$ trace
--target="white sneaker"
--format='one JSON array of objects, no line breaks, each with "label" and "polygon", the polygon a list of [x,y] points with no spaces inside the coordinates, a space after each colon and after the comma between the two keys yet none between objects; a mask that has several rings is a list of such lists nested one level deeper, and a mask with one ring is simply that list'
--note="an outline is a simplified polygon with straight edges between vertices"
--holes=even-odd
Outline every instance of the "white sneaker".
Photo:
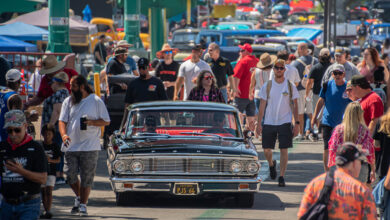
[{"label": "white sneaker", "polygon": [[80,204],[79,210],[79,214],[81,217],[85,217],[88,216],[86,204]]},{"label": "white sneaker", "polygon": [[80,201],[79,197],[76,197],[75,199],[73,208],[71,210],[71,214],[77,214],[79,213]]},{"label": "white sneaker", "polygon": [[293,140],[297,141],[301,141],[304,140],[303,136],[300,134],[296,136]]}]

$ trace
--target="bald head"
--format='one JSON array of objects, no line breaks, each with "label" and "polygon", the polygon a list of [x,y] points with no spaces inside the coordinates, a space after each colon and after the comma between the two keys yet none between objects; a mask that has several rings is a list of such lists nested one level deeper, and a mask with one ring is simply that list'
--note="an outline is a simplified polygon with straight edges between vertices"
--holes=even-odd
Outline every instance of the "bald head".
[{"label": "bald head", "polygon": [[305,43],[299,43],[297,48],[299,56],[307,56],[309,51],[308,50],[308,45]]}]

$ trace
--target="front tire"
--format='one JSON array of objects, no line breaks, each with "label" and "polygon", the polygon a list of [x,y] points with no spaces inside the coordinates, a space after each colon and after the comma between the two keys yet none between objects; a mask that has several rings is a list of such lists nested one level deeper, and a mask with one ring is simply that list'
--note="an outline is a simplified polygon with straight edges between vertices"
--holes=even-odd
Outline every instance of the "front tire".
[{"label": "front tire", "polygon": [[236,205],[237,205],[242,208],[251,208],[254,204],[254,193],[239,193],[239,194],[235,196]]}]

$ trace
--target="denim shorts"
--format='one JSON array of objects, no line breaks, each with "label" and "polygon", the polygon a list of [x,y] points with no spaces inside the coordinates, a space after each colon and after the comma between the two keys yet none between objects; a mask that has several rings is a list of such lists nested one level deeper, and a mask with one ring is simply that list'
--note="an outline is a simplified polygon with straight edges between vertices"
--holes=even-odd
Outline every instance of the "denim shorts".
[{"label": "denim shorts", "polygon": [[93,185],[93,181],[96,170],[99,153],[99,151],[79,151],[71,152],[67,151],[69,152],[65,152],[65,161],[64,172],[66,173],[67,179],[69,184],[75,184],[78,180],[78,173],[80,173],[80,179],[82,187],[90,187]]},{"label": "denim shorts", "polygon": [[20,204],[18,205],[12,205],[8,203],[3,199],[1,205],[0,219],[9,220],[26,220],[37,219],[39,218],[40,210],[41,198],[39,197]]}]

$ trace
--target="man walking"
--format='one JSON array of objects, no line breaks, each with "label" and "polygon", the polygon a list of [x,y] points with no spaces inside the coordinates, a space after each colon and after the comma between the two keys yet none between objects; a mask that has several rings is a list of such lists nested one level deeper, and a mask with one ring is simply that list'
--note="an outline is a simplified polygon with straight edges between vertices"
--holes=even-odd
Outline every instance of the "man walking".
[{"label": "man walking", "polygon": [[[336,163],[337,167],[333,175],[333,184],[331,192],[329,194],[329,201],[327,205],[329,219],[377,219],[377,213],[373,196],[371,190],[357,179],[359,175],[362,165],[366,160],[366,158],[361,151],[358,150],[357,146],[352,143],[345,143],[338,151],[336,155]],[[319,198],[326,181],[326,173],[313,179],[307,186],[304,193],[298,213],[298,218],[302,217]]]},{"label": "man walking", "polygon": [[5,79],[6,77],[6,82],[7,88],[3,89],[0,90],[0,111],[1,109],[0,116],[0,141],[4,141],[7,139],[8,135],[5,128],[4,127],[5,122],[4,120],[4,116],[9,110],[18,109],[22,110],[22,100],[18,94],[18,91],[20,87],[21,83],[21,74],[19,70],[15,69],[10,69],[6,74]]},{"label": "man walking", "polygon": [[125,98],[126,107],[134,103],[141,102],[152,101],[163,100],[167,100],[168,98],[165,91],[164,86],[161,80],[155,77],[150,75],[148,70],[149,64],[149,60],[146,58],[140,58],[138,61],[138,67],[140,72],[140,76],[132,80],[128,85]]},{"label": "man walking", "polygon": [[104,65],[106,60],[107,54],[107,50],[104,44],[106,39],[106,36],[103,34],[99,36],[99,40],[94,49],[95,62],[98,64],[103,65]]},{"label": "man walking", "polygon": [[255,112],[256,108],[253,100],[249,100],[249,94],[251,79],[253,69],[256,67],[259,60],[252,54],[253,50],[250,44],[247,43],[243,45],[239,45],[241,58],[238,62],[234,69],[234,88],[238,88],[237,89],[234,95],[234,104],[240,112],[240,119],[242,126],[244,119],[244,113],[246,114],[246,118],[247,126],[251,127],[254,121]]},{"label": "man walking", "polygon": [[[257,135],[262,134],[262,145],[264,150],[264,154],[268,162],[270,169],[270,175],[271,179],[276,179],[276,160],[272,160],[272,151],[275,147],[276,140],[278,138],[281,157],[280,162],[280,175],[278,181],[278,186],[285,187],[285,182],[284,177],[287,166],[288,158],[288,148],[292,148],[292,138],[298,134],[299,122],[297,119],[298,115],[298,109],[297,100],[299,96],[298,92],[295,86],[283,76],[286,69],[284,60],[278,59],[274,65],[274,79],[265,83],[261,89],[260,94],[260,105],[258,119],[256,126]],[[294,115],[296,125],[292,128],[292,116]],[[264,123],[264,127],[261,123],[265,112]]]},{"label": "man walking", "polygon": [[174,92],[174,96],[173,100],[178,100],[178,94],[180,91],[183,84],[184,82],[184,100],[187,100],[190,92],[195,86],[197,77],[201,71],[206,70],[212,71],[209,65],[204,61],[200,59],[202,52],[203,51],[201,45],[197,45],[192,48],[191,59],[186,61],[180,65],[178,77],[176,81]]},{"label": "man walking", "polygon": [[356,75],[360,75],[359,71],[358,70],[355,65],[347,60],[346,57],[347,54],[345,49],[341,47],[337,47],[335,51],[335,63],[329,66],[324,75],[322,79],[322,84],[327,81],[329,81],[332,76],[332,70],[333,66],[340,64],[344,66],[345,72],[345,80],[347,81],[351,80],[352,76]]},{"label": "man walking", "polygon": [[[307,43],[300,43],[297,48],[297,52],[300,57],[291,64],[298,70],[298,72],[302,81],[305,77],[307,78],[308,71],[306,71],[311,69],[313,65],[317,64],[317,59],[311,56]],[[306,113],[310,119],[313,112],[313,107],[312,100],[305,100],[305,88],[301,81],[297,87],[298,91],[299,91],[298,108],[299,120],[300,124],[299,125],[300,129],[299,134],[296,138],[296,140],[303,140],[304,130],[304,114]]]},{"label": "man walking", "polygon": [[164,60],[157,65],[155,72],[155,76],[159,78],[163,83],[169,100],[172,100],[174,95],[174,89],[180,65],[179,63],[173,60],[174,54],[175,56],[178,50],[169,46],[169,44],[164,44],[162,50],[156,53],[156,57],[159,59],[163,59]]},{"label": "man walking", "polygon": [[[101,126],[107,126],[111,122],[104,102],[97,96],[93,92],[86,79],[79,74],[71,79],[71,86],[72,94],[63,101],[61,112],[59,119],[59,128],[63,143],[62,149],[65,153],[65,165],[64,170],[67,176],[67,180],[76,196],[74,206],[71,211],[72,214],[80,213],[80,216],[87,216],[87,204],[96,169],[99,152],[101,148],[100,144]],[[78,178],[78,173],[80,173],[81,184]]]},{"label": "man walking", "polygon": [[322,120],[322,128],[324,145],[324,149],[323,158],[325,172],[329,170],[328,163],[328,142],[332,134],[333,130],[336,126],[342,122],[342,120],[346,106],[352,101],[344,94],[346,89],[347,84],[344,79],[345,75],[345,71],[344,66],[339,64],[332,66],[332,71],[333,79],[323,85],[323,87],[320,92],[320,97],[317,103],[311,122],[312,128],[317,121],[317,117],[323,106],[324,108]]},{"label": "man walking", "polygon": [[233,77],[234,72],[229,60],[228,59],[221,56],[220,55],[220,49],[218,44],[214,43],[210,43],[208,48],[208,52],[210,56],[206,61],[211,67],[213,73],[216,78],[217,86],[220,90],[221,91],[223,96],[226,103],[228,102],[228,92],[226,87],[228,83],[227,81],[229,81],[230,87],[231,92],[235,92],[236,90],[234,86]]},{"label": "man walking", "polygon": [[7,141],[5,140],[0,143],[0,150],[1,194],[4,196],[1,204],[0,219],[39,219],[40,207],[41,200],[40,195],[41,185],[46,183],[47,175],[47,162],[45,153],[41,145],[33,140],[31,136],[27,134],[27,123],[24,113],[20,110],[11,110],[5,114],[5,127],[9,137]]}]

